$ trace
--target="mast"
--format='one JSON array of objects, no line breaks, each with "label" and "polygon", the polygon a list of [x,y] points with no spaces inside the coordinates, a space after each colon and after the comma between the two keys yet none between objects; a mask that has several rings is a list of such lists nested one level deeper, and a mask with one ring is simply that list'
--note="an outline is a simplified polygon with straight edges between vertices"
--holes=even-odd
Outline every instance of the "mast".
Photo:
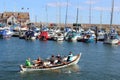
[{"label": "mast", "polygon": [[48,9],[47,4],[45,8],[46,12],[46,17],[47,21],[46,24],[48,28]]},{"label": "mast", "polygon": [[61,7],[60,2],[62,1],[59,0],[59,27],[61,27]]},{"label": "mast", "polygon": [[[79,11],[79,7],[78,8],[77,6],[77,11],[76,22],[76,30],[78,26],[78,21]],[[78,2],[78,6],[79,6],[79,1]]]},{"label": "mast", "polygon": [[100,13],[100,30],[102,27],[102,16],[103,10],[101,10]]},{"label": "mast", "polygon": [[35,15],[35,23],[37,23],[37,15]]},{"label": "mast", "polygon": [[65,28],[67,25],[67,19],[68,15],[67,17],[68,13],[68,0],[67,1],[66,11],[65,20]]},{"label": "mast", "polygon": [[57,26],[55,27],[60,27],[61,25],[61,7],[60,2],[62,1],[58,0],[56,3],[57,8],[56,9],[56,14],[57,12],[56,17],[56,22]]},{"label": "mast", "polygon": [[110,29],[112,29],[113,20],[113,16],[114,8],[114,0],[112,0],[112,4],[111,13],[110,25]]},{"label": "mast", "polygon": [[77,8],[77,13],[76,20],[76,24],[78,24],[78,20],[79,12],[79,8]]},{"label": "mast", "polygon": [[89,23],[91,27],[91,0],[90,0],[89,11]]}]

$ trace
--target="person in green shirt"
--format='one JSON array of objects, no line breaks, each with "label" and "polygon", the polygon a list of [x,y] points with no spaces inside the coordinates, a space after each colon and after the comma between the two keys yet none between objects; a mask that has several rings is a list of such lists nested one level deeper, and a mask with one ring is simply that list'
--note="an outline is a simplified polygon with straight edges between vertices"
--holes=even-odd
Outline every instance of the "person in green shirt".
[{"label": "person in green shirt", "polygon": [[27,60],[26,58],[25,65],[26,66],[30,67],[31,65],[30,58],[28,58]]}]

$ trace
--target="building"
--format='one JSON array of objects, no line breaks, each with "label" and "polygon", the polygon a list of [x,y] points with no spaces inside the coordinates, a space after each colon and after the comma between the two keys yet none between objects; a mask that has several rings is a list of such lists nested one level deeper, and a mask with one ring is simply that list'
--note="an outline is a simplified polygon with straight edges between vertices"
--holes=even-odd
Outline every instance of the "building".
[{"label": "building", "polygon": [[5,13],[0,13],[0,22],[5,23],[8,25],[16,24],[27,25],[30,21],[30,16],[28,12],[3,12]]},{"label": "building", "polygon": [[2,22],[2,13],[0,13],[0,22]]}]

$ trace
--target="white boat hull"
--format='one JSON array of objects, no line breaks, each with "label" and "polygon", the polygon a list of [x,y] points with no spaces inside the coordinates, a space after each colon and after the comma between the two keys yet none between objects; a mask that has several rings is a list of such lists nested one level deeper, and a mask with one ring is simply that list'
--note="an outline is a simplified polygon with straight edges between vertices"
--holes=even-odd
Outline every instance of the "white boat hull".
[{"label": "white boat hull", "polygon": [[35,35],[34,37],[31,37],[31,40],[35,40],[36,39]]},{"label": "white boat hull", "polygon": [[64,37],[59,37],[58,36],[57,41],[63,41],[64,39]]},{"label": "white boat hull", "polygon": [[119,42],[119,40],[117,39],[108,39],[103,42],[106,44],[118,44]]}]

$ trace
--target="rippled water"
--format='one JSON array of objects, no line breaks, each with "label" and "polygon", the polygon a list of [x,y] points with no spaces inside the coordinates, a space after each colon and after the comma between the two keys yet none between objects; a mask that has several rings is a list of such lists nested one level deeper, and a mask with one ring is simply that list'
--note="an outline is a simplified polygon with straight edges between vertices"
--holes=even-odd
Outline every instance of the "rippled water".
[{"label": "rippled water", "polygon": [[[120,46],[112,45],[107,45],[102,43],[102,42],[86,44],[87,43],[75,42],[69,42],[63,41],[65,42],[45,41],[38,41],[40,40],[32,41],[27,41],[22,39],[16,38],[12,38],[7,40],[1,39],[0,40],[0,80],[119,80],[120,78],[120,51]],[[57,70],[41,72],[41,71],[32,72],[20,73],[19,70],[19,65],[24,63],[26,59],[26,58],[30,57],[31,59],[35,59],[39,56],[43,58],[46,58],[53,54],[55,54],[57,55],[58,53],[62,55],[66,55],[71,51],[75,54],[76,54],[81,52],[82,54],[80,62],[79,61],[78,65],[72,66],[68,68]]]}]

